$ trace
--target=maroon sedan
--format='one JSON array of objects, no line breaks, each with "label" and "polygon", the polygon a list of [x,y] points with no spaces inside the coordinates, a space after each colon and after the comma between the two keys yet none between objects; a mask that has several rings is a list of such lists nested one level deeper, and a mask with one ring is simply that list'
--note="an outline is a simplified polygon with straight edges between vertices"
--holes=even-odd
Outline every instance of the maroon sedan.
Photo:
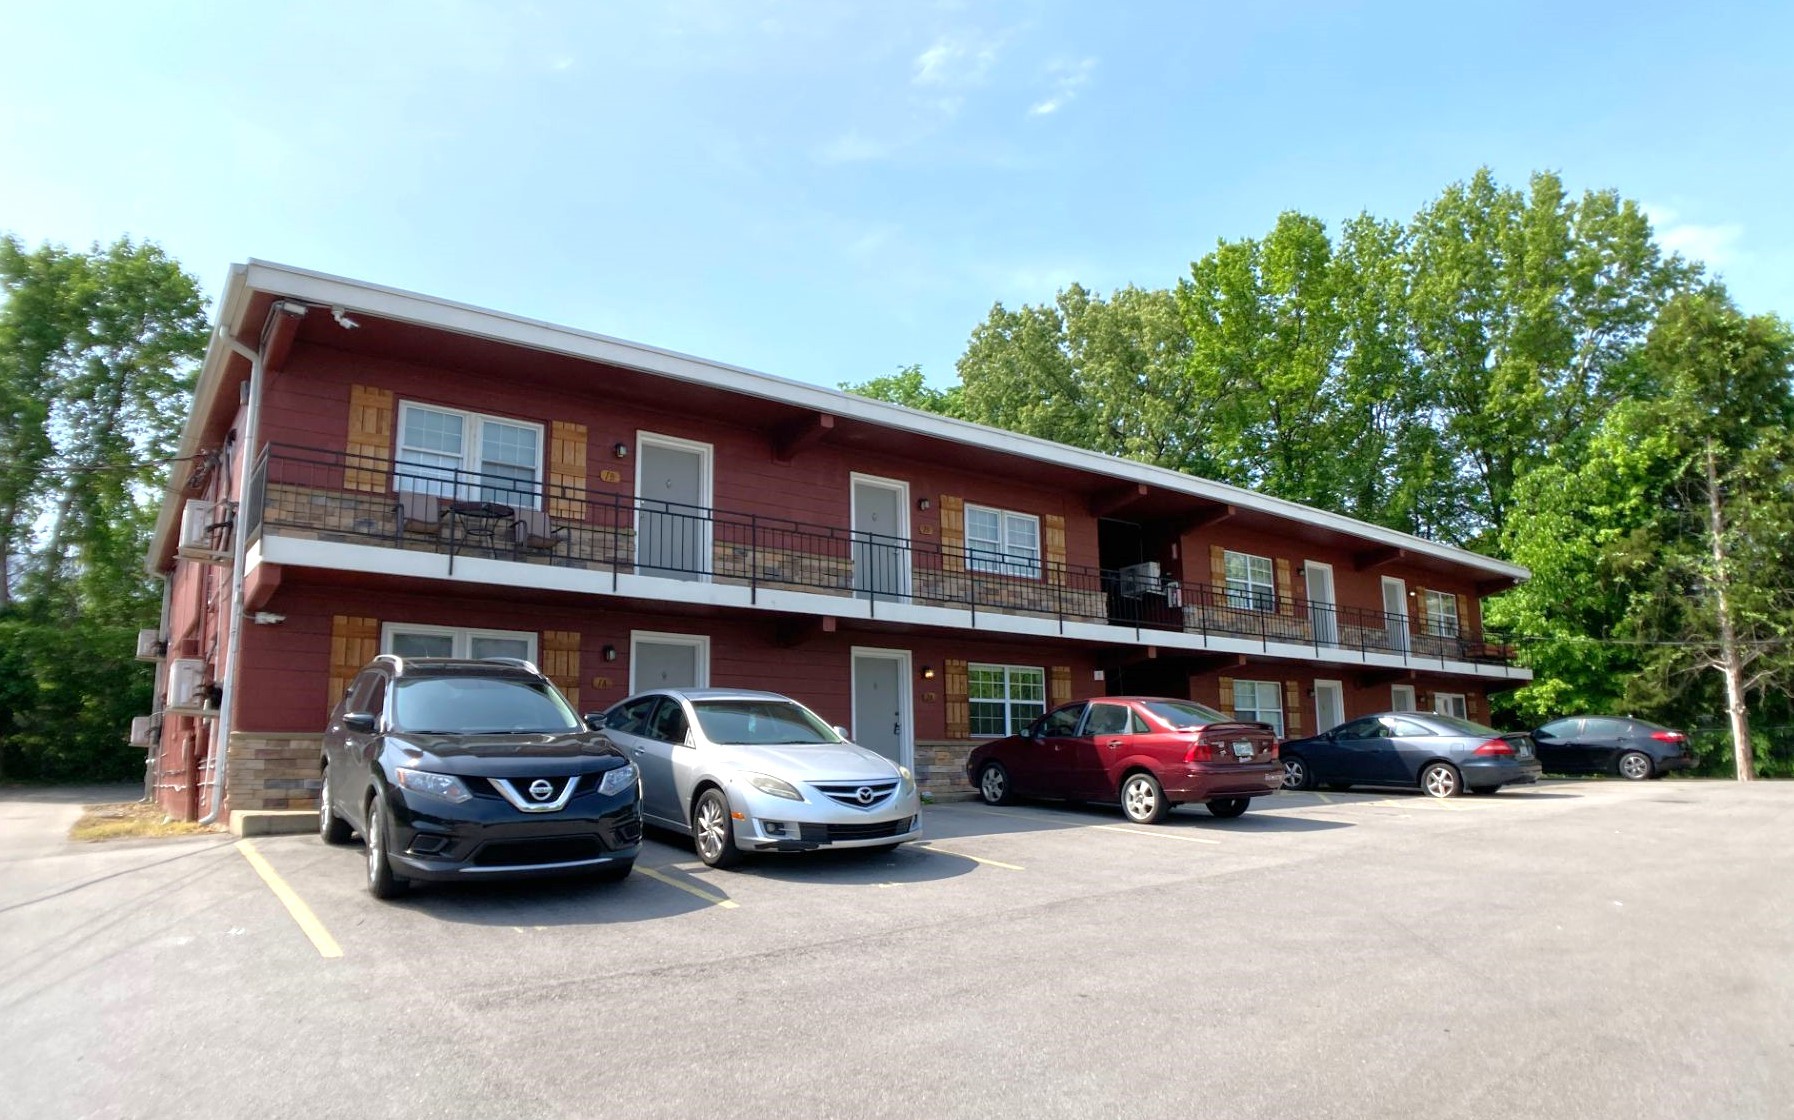
[{"label": "maroon sedan", "polygon": [[1216,817],[1235,818],[1246,811],[1250,798],[1277,792],[1284,778],[1275,735],[1267,724],[1236,721],[1213,709],[1189,700],[1148,697],[1114,697],[1064,704],[1036,720],[1024,733],[980,744],[968,757],[967,774],[985,802],[995,805],[1028,796],[1103,801],[1119,799],[1126,817],[1139,823],[1159,822],[1174,805],[1202,801]]}]

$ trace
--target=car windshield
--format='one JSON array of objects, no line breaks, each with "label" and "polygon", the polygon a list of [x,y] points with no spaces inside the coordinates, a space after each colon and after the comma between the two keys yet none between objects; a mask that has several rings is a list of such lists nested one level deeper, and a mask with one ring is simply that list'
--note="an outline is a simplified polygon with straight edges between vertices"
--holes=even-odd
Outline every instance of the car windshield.
[{"label": "car windshield", "polygon": [[1232,722],[1222,712],[1193,701],[1175,700],[1143,700],[1141,706],[1159,719],[1176,728],[1196,727],[1219,722]]},{"label": "car windshield", "polygon": [[820,745],[840,743],[840,737],[812,713],[794,701],[742,699],[698,701],[693,703],[699,725],[708,741],[726,745]]},{"label": "car windshield", "polygon": [[464,676],[446,676],[399,680],[392,707],[395,725],[401,730],[440,734],[565,732],[579,729],[581,723],[558,692],[540,682],[526,679]]},{"label": "car windshield", "polygon": [[1450,733],[1499,737],[1502,733],[1492,728],[1462,718],[1439,714],[1430,714],[1423,717],[1425,721],[1429,722]]}]

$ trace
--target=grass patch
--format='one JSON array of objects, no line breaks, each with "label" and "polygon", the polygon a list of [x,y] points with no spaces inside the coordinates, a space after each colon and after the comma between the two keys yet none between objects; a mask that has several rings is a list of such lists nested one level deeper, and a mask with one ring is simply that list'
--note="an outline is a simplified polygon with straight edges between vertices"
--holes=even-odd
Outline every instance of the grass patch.
[{"label": "grass patch", "polygon": [[203,826],[193,822],[171,819],[158,805],[141,802],[86,805],[82,815],[69,830],[70,840],[91,842],[118,839],[171,837],[204,834],[218,831],[217,826]]}]

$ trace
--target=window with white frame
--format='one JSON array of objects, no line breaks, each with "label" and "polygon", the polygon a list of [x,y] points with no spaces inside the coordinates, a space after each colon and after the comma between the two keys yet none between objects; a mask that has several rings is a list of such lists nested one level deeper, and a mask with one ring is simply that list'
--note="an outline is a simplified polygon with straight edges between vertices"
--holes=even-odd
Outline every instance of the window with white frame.
[{"label": "window with white frame", "polygon": [[465,500],[481,500],[530,509],[540,508],[539,486],[542,440],[542,426],[403,401],[400,407],[396,455],[397,489]]},{"label": "window with white frame", "polygon": [[1434,713],[1457,717],[1461,719],[1467,719],[1467,703],[1465,694],[1435,693],[1433,699]]},{"label": "window with white frame", "polygon": [[1038,577],[1040,573],[1040,525],[1038,517],[968,504],[965,508],[965,529],[968,565],[972,570],[1013,576]]},{"label": "window with white frame", "polygon": [[1272,562],[1270,558],[1225,550],[1226,599],[1228,607],[1268,612],[1275,612],[1277,606]]},{"label": "window with white frame", "polygon": [[1282,705],[1282,686],[1276,681],[1249,681],[1235,680],[1233,687],[1233,715],[1238,719],[1270,724],[1280,738],[1284,729],[1284,715]]},{"label": "window with white frame", "polygon": [[980,664],[968,665],[969,729],[973,736],[1001,736],[1019,733],[1046,711],[1045,673],[1042,668]]},{"label": "window with white frame", "polygon": [[387,623],[382,628],[381,652],[395,654],[401,657],[442,657],[471,658],[510,657],[535,662],[537,637],[536,633],[399,623]]},{"label": "window with white frame", "polygon": [[1457,598],[1456,594],[1425,589],[1426,627],[1428,635],[1452,638],[1459,636],[1459,625],[1457,609]]}]

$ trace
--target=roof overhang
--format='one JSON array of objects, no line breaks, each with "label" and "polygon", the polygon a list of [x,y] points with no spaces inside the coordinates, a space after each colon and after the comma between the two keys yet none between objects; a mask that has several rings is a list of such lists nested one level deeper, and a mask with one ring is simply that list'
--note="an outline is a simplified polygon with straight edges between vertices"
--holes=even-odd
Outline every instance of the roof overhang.
[{"label": "roof overhang", "polygon": [[[848,421],[1032,461],[1059,471],[1070,470],[1109,480],[1106,502],[1152,504],[1153,495],[1182,498],[1185,506],[1219,512],[1190,514],[1194,524],[1247,512],[1255,517],[1295,523],[1309,535],[1322,534],[1357,542],[1365,553],[1395,553],[1428,566],[1447,566],[1474,573],[1480,584],[1512,586],[1530,576],[1525,567],[1242,488],[1107,455],[577,329],[368,283],[254,259],[231,268],[214,335],[197,383],[194,408],[182,437],[180,455],[189,456],[218,434],[220,404],[228,405],[249,364],[228,344],[279,298],[598,363],[779,404],[829,418],[826,427]],[[189,464],[176,465],[147,559],[151,572],[165,571],[172,562],[175,519]],[[815,434],[793,433],[794,445]]]}]

